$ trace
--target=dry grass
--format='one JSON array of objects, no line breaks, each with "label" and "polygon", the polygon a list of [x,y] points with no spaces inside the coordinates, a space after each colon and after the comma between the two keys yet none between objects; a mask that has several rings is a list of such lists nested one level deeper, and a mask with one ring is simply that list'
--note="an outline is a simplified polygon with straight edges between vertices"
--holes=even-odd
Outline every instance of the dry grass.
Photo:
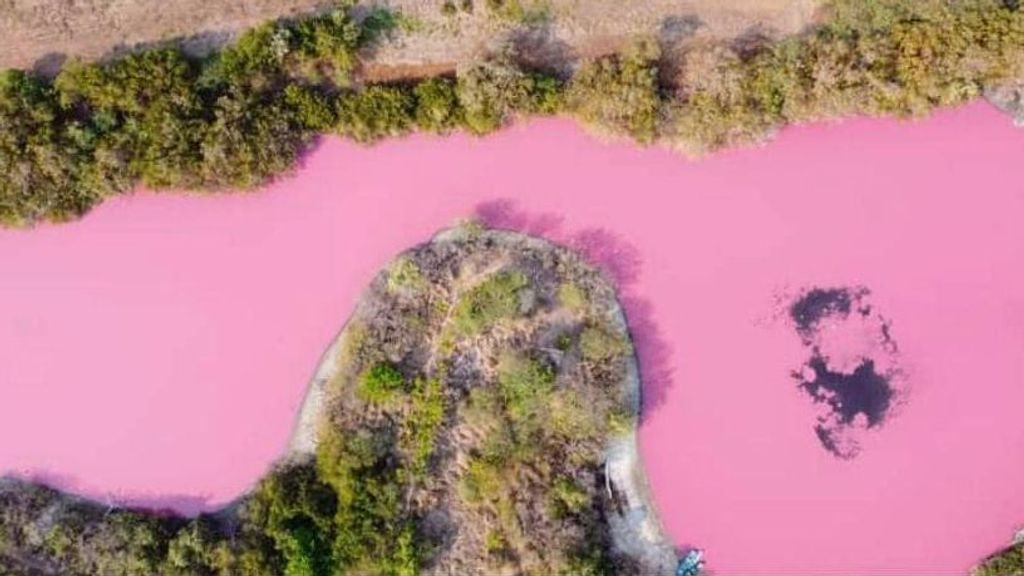
[{"label": "dry grass", "polygon": [[[475,59],[501,39],[511,37],[541,62],[563,62],[567,56],[592,56],[611,52],[639,36],[656,37],[671,45],[691,35],[733,37],[755,30],[792,34],[811,22],[822,0],[546,0],[543,19],[531,18],[518,21],[489,9],[486,0],[474,0],[472,10],[445,11],[443,0],[363,0],[365,5],[386,5],[408,16],[403,32],[367,58],[367,72],[371,78],[390,79],[454,69],[457,64]],[[0,0],[0,37],[4,37],[4,49],[0,54],[0,68],[35,66],[52,71],[64,57],[100,58],[142,44],[179,41],[192,53],[202,53],[231,39],[235,34],[262,21],[314,11],[326,5],[322,0],[63,0]]]}]

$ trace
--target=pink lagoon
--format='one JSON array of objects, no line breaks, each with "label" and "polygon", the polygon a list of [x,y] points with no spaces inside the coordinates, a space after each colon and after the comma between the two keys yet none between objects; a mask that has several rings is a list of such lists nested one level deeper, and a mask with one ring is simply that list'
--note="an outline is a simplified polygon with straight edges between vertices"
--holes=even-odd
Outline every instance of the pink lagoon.
[{"label": "pink lagoon", "polygon": [[[412,137],[366,149],[329,138],[295,174],[259,192],[208,197],[143,193],[110,201],[79,222],[0,234],[0,472],[26,476],[105,501],[171,508],[188,513],[217,508],[246,490],[284,449],[309,377],[369,280],[393,255],[468,215],[577,246],[618,281],[637,347],[646,395],[640,445],[660,515],[676,544],[703,548],[716,574],[961,574],[982,557],[1007,543],[1024,519],[1024,271],[1024,172],[1024,133],[989,107],[977,104],[914,123],[864,120],[789,129],[767,146],[688,161],[667,151],[599,143],[565,120],[537,121],[485,139]],[[899,385],[877,426],[860,414],[836,432],[856,450],[829,450],[838,416],[822,413],[829,397],[809,393],[840,372],[809,374],[809,357],[839,363],[884,340],[873,359]],[[840,315],[836,301],[809,336],[790,304],[817,293],[854,295],[856,310]]]}]

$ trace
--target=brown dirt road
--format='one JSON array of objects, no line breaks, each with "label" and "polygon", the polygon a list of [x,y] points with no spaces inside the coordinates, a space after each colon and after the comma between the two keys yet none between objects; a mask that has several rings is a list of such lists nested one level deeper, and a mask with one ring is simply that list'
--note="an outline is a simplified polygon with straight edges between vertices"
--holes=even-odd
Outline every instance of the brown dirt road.
[{"label": "brown dirt road", "polygon": [[[693,36],[733,37],[752,32],[773,34],[797,32],[813,20],[822,0],[515,0],[534,16],[529,27],[524,25],[525,19],[498,15],[482,0],[473,0],[471,10],[461,9],[446,15],[443,0],[376,0],[362,2],[360,6],[388,6],[405,14],[405,29],[366,58],[371,75],[385,78],[408,74],[410,70],[443,70],[492,48],[497,39],[510,37],[539,52],[538,57],[597,54],[612,50],[639,36],[656,37],[669,45]],[[0,36],[3,40],[0,68],[33,68],[51,72],[66,56],[98,59],[146,44],[180,42],[190,53],[201,53],[231,40],[238,32],[263,21],[317,11],[325,6],[324,0],[0,0]]]}]

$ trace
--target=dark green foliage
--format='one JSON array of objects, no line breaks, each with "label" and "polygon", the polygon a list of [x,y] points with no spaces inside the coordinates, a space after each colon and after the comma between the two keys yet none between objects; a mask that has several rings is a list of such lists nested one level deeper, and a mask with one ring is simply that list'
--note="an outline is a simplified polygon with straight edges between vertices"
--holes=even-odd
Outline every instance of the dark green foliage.
[{"label": "dark green foliage", "polygon": [[500,128],[517,116],[538,113],[552,113],[558,108],[560,84],[553,77],[525,71],[517,65],[506,55],[481,62],[459,71],[456,89],[459,102],[463,110],[463,123],[468,130],[476,134],[485,134]]},{"label": "dark green foliage", "polygon": [[359,380],[358,394],[367,401],[377,403],[386,401],[406,388],[406,380],[400,370],[393,364],[386,362],[379,362],[370,367],[361,374]]},{"label": "dark green foliage", "polygon": [[322,441],[318,451],[318,475],[331,485],[337,496],[337,511],[334,517],[335,530],[332,548],[335,565],[343,573],[349,572],[397,575],[415,574],[421,554],[413,537],[414,520],[403,515],[401,509],[402,480],[392,458],[396,440],[388,430],[331,430]]},{"label": "dark green foliage", "polygon": [[[127,191],[139,182],[152,188],[189,188],[252,187],[291,168],[312,135],[337,126],[332,90],[348,83],[357,50],[389,27],[382,12],[358,26],[343,7],[314,17],[266,24],[243,34],[236,43],[203,61],[190,59],[176,49],[145,50],[107,63],[70,62],[52,82],[12,70],[0,75],[0,224],[25,225],[41,220],[67,220],[81,215],[106,196]],[[374,91],[354,105],[353,136],[367,138],[394,134],[411,125],[412,104],[398,104]]]},{"label": "dark green foliage", "polygon": [[415,101],[410,90],[399,86],[371,86],[363,90],[342,94],[337,101],[337,128],[338,132],[360,142],[370,142],[387,137],[397,136],[408,132],[412,127],[415,110]]},{"label": "dark green foliage", "polygon": [[96,175],[110,182],[111,192],[125,190],[135,178],[152,187],[191,186],[198,184],[193,170],[199,160],[199,141],[205,125],[203,105],[195,89],[198,67],[175,50],[155,50],[130,55],[107,66],[99,66],[77,62],[66,65],[54,82],[62,107],[71,114],[71,129],[84,154],[94,160],[90,163],[103,173]]},{"label": "dark green foliage", "polygon": [[618,57],[605,57],[586,63],[574,76],[568,87],[567,98],[567,108],[587,122],[610,130],[627,134],[642,143],[649,143],[656,137],[658,129],[658,119],[662,105],[659,89],[656,55],[650,48],[639,47],[631,53]]},{"label": "dark green foliage", "polygon": [[413,91],[416,101],[415,123],[420,129],[437,133],[444,133],[455,127],[460,120],[461,112],[456,94],[454,82],[444,78],[436,78],[422,81],[416,85]]},{"label": "dark green foliage", "polygon": [[452,324],[458,336],[475,334],[488,328],[495,322],[518,315],[521,306],[520,293],[529,286],[529,280],[523,273],[516,271],[503,271],[495,274],[474,287],[457,302],[452,313]]},{"label": "dark green foliage", "polygon": [[0,73],[0,223],[7,225],[19,225],[39,219],[65,220],[80,216],[99,201],[106,191],[85,185],[82,180],[81,174],[87,166],[76,154],[76,144],[64,137],[64,120],[54,89],[43,80],[18,71]]},{"label": "dark green foliage", "polygon": [[1018,544],[1009,547],[987,558],[978,566],[972,571],[972,576],[1024,576],[1024,545]]},{"label": "dark green foliage", "polygon": [[433,453],[436,439],[445,415],[445,402],[441,382],[436,378],[416,380],[411,395],[411,406],[406,421],[403,441],[409,460],[409,467],[414,475],[426,474],[430,458]]},{"label": "dark green foliage", "polygon": [[629,343],[621,334],[621,332],[606,325],[599,325],[586,327],[580,335],[580,349],[583,359],[597,363],[616,359],[629,352]]},{"label": "dark green foliage", "polygon": [[294,84],[286,87],[284,91],[284,102],[294,113],[296,122],[305,129],[314,132],[320,133],[332,130],[338,121],[332,98],[319,90],[301,85]]},{"label": "dark green foliage", "polygon": [[348,83],[350,73],[356,62],[355,53],[360,46],[374,39],[380,31],[378,19],[367,20],[369,28],[358,25],[350,18],[346,9],[339,8],[323,14],[294,21],[280,21],[262,25],[242,35],[236,43],[223,49],[220,53],[209,60],[204,73],[203,83],[208,86],[226,85],[231,86],[245,86],[261,91],[277,89],[290,78],[310,82],[329,82],[340,86]]},{"label": "dark green foliage", "polygon": [[534,359],[512,356],[503,359],[499,368],[498,380],[499,390],[504,403],[504,409],[520,434],[542,427],[541,417],[550,401],[555,382],[555,374],[552,368]]},{"label": "dark green foliage", "polygon": [[332,488],[320,480],[315,467],[308,465],[283,467],[265,479],[256,492],[254,500],[265,511],[263,531],[274,541],[277,550],[284,559],[284,573],[288,576],[326,576],[331,574],[333,564],[332,545],[337,497]]},{"label": "dark green foliage", "polygon": [[245,188],[254,186],[292,167],[309,136],[297,122],[293,113],[282,101],[264,99],[240,89],[236,89],[219,97],[213,105],[213,119],[207,127],[200,145],[201,160],[199,175],[204,185],[210,187],[232,186]]}]

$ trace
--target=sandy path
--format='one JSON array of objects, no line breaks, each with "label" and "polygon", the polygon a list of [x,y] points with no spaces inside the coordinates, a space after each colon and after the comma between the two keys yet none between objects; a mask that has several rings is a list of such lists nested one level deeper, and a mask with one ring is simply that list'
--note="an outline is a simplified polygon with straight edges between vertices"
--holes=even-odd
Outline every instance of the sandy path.
[{"label": "sandy path", "polygon": [[[200,53],[229,40],[241,30],[265,20],[314,11],[326,4],[321,0],[123,0],[0,0],[0,37],[4,38],[4,49],[0,54],[0,68],[37,66],[50,71],[67,55],[97,58],[141,44],[179,40],[193,53]],[[732,37],[753,29],[793,33],[810,22],[821,0],[639,0],[627,3],[616,0],[548,0],[543,3],[549,22],[538,27],[540,42],[544,51],[604,52],[638,35],[657,35],[670,41],[695,33]],[[399,10],[408,16],[405,33],[385,45],[369,58],[376,65],[386,67],[445,65],[474,57],[495,39],[520,28],[522,24],[495,16],[481,0],[476,0],[472,12],[460,11],[454,16],[443,13],[441,0],[370,0],[362,5],[385,5]]]}]

